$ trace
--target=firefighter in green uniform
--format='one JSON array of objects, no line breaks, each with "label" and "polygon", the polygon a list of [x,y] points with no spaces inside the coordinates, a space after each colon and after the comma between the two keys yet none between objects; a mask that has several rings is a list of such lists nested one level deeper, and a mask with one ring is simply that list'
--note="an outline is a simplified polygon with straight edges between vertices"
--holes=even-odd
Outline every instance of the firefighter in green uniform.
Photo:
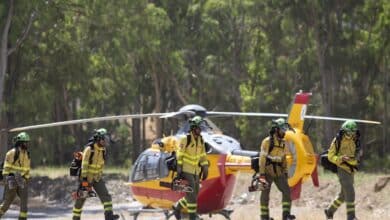
[{"label": "firefighter in green uniform", "polygon": [[[109,134],[105,128],[101,128],[94,131],[94,135],[90,142],[83,151],[83,155],[81,168],[80,183],[81,187],[93,187],[101,201],[103,205],[104,209],[105,220],[111,220],[118,219],[119,216],[113,214],[112,198],[107,189],[104,181],[102,178],[103,170],[105,162],[106,151],[106,147],[109,146],[110,140]],[[85,197],[80,197],[76,199],[73,209],[73,220],[80,220],[83,205],[86,199]]]},{"label": "firefighter in green uniform", "polygon": [[355,206],[354,199],[355,201],[354,180],[354,174],[357,169],[359,153],[360,149],[360,144],[359,140],[360,134],[357,128],[356,121],[348,120],[343,123],[339,132],[332,142],[328,152],[328,160],[337,165],[337,173],[341,187],[341,190],[336,199],[331,203],[327,209],[325,209],[325,214],[327,219],[333,219],[333,216],[339,206],[344,202],[346,202],[347,216],[347,220],[353,220],[357,219],[355,216]]},{"label": "firefighter in green uniform", "polygon": [[208,169],[209,163],[206,156],[205,148],[205,144],[202,138],[201,134],[201,130],[200,126],[203,120],[200,116],[196,116],[189,120],[190,129],[190,133],[181,139],[178,147],[177,156],[177,176],[184,179],[188,181],[189,185],[193,190],[193,192],[186,192],[186,196],[182,198],[173,206],[174,214],[177,219],[181,219],[181,211],[183,208],[187,208],[189,215],[190,220],[198,219],[197,214],[197,198],[199,190],[200,178],[203,180],[207,179],[208,173]]},{"label": "firefighter in green uniform", "polygon": [[261,220],[271,220],[269,213],[269,196],[272,182],[275,182],[276,186],[282,193],[282,206],[283,210],[282,215],[282,219],[285,220],[295,219],[295,216],[290,214],[291,206],[290,189],[288,183],[288,174],[286,156],[288,149],[284,140],[285,133],[290,127],[283,117],[272,121],[272,126],[269,133],[269,136],[264,139],[261,144],[260,157],[259,161],[260,173],[259,182],[267,186],[261,193],[260,202]]},{"label": "firefighter in green uniform", "polygon": [[13,138],[14,146],[12,149],[7,152],[4,163],[3,170],[3,175],[5,178],[5,195],[4,200],[0,206],[0,218],[6,212],[13,201],[17,195],[20,199],[20,209],[19,220],[23,220],[27,219],[27,213],[28,209],[27,205],[28,195],[28,181],[30,177],[30,158],[28,150],[28,143],[30,139],[29,135],[25,132],[22,132]]}]

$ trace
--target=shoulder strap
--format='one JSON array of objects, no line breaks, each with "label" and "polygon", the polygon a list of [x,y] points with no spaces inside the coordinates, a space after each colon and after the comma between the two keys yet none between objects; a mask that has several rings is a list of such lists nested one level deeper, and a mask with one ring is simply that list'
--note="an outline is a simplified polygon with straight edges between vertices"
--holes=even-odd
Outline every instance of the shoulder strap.
[{"label": "shoulder strap", "polygon": [[190,145],[191,139],[191,134],[187,134],[187,139],[186,148]]},{"label": "shoulder strap", "polygon": [[13,164],[17,163],[16,162],[17,159],[18,161],[19,157],[20,151],[18,147],[15,147],[15,151],[13,160]]},{"label": "shoulder strap", "polygon": [[270,136],[269,142],[268,155],[271,151],[272,153],[272,151],[274,147],[274,137],[273,136],[274,135]]},{"label": "shoulder strap", "polygon": [[91,151],[89,159],[89,164],[92,164],[94,153],[94,145],[92,144],[88,146],[91,148]]},{"label": "shoulder strap", "polygon": [[343,131],[341,129],[336,136],[335,140],[336,148],[336,155],[338,154],[340,149],[341,141],[343,135]]}]

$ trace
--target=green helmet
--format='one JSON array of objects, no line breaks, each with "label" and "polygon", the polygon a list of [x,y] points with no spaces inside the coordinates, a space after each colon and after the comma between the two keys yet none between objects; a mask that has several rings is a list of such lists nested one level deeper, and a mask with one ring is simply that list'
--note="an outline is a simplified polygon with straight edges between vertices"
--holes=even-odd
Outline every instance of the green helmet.
[{"label": "green helmet", "polygon": [[348,120],[346,121],[342,124],[341,129],[342,130],[346,132],[355,132],[359,129],[357,129],[357,125],[355,121],[351,120]]},{"label": "green helmet", "polygon": [[274,128],[278,128],[284,131],[287,131],[289,127],[288,124],[284,118],[277,118],[279,119],[272,120],[272,127]]},{"label": "green helmet", "polygon": [[189,120],[190,128],[199,127],[203,120],[200,116],[195,116]]},{"label": "green helmet", "polygon": [[94,135],[93,135],[95,140],[97,140],[104,139],[108,134],[107,130],[104,128],[99,128],[101,129],[97,129],[94,131]]},{"label": "green helmet", "polygon": [[22,132],[20,133],[13,138],[15,143],[18,142],[29,142],[30,140],[30,139],[29,135],[25,132]]}]

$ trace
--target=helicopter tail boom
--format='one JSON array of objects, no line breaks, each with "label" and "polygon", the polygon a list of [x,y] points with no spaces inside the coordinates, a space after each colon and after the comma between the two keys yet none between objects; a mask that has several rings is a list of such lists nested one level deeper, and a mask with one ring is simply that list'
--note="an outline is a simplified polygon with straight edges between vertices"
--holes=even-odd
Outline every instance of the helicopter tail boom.
[{"label": "helicopter tail boom", "polygon": [[310,93],[304,93],[300,92],[296,94],[296,95],[288,117],[288,122],[294,129],[298,129],[302,130],[303,129],[304,119],[306,114],[307,106],[309,99],[312,94]]},{"label": "helicopter tail boom", "polygon": [[233,155],[227,155],[225,164],[225,168],[227,168],[233,171],[238,171],[242,172],[253,173],[254,171],[252,167],[252,158],[247,156]]}]

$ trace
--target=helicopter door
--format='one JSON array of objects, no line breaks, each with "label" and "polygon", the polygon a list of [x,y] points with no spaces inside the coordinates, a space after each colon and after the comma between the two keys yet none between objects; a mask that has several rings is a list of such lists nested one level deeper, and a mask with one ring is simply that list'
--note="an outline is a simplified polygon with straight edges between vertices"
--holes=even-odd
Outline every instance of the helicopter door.
[{"label": "helicopter door", "polygon": [[169,172],[167,165],[165,164],[165,160],[168,155],[164,153],[148,150],[146,150],[139,156],[134,165],[131,174],[131,182],[138,182],[143,181],[160,179],[168,176]]}]

